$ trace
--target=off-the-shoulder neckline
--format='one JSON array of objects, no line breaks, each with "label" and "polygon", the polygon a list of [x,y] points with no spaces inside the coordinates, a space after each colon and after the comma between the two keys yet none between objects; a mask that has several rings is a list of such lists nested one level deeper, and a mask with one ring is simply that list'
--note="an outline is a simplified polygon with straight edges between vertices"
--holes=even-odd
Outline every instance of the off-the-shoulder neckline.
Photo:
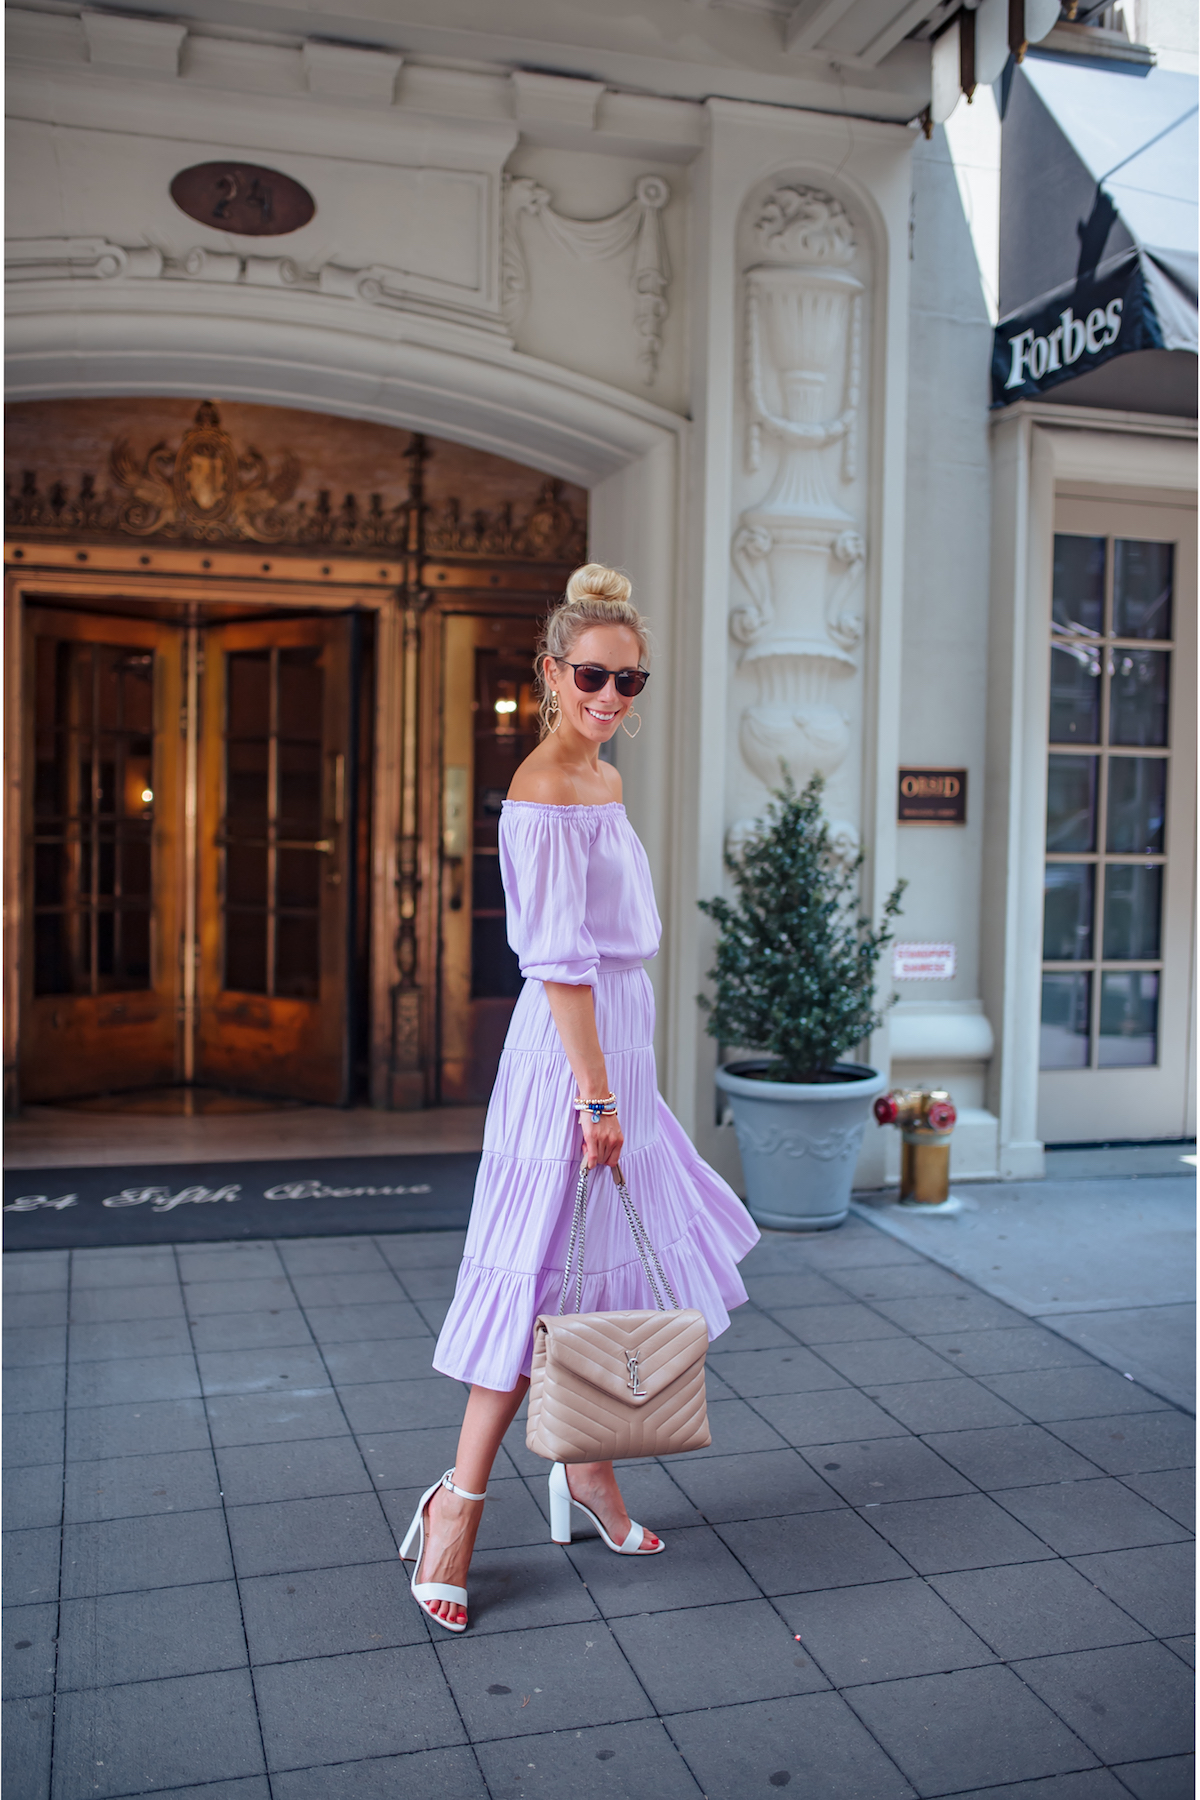
[{"label": "off-the-shoulder neckline", "polygon": [[616,802],[585,804],[569,804],[549,803],[510,799],[506,798],[503,803],[503,807],[515,807],[526,808],[541,812],[558,812],[587,813],[603,810],[625,810],[623,802]]}]

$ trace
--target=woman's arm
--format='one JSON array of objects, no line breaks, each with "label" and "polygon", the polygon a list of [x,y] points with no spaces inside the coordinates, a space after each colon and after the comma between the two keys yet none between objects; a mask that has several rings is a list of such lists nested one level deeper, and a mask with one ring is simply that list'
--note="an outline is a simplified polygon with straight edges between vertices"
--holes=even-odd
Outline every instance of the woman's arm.
[{"label": "woman's arm", "polygon": [[[579,1096],[586,1100],[606,1098],[610,1091],[604,1058],[597,1031],[592,987],[547,981],[544,986],[551,1013],[577,1084]],[[594,1123],[586,1113],[581,1118],[589,1168],[617,1164],[623,1147],[624,1137],[617,1117],[609,1115]]]}]

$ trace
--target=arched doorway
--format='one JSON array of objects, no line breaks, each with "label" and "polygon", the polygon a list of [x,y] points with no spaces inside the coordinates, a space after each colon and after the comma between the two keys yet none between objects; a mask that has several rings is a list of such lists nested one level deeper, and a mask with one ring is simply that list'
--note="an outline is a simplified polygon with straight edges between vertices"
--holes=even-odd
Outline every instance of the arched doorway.
[{"label": "arched doorway", "polygon": [[255,405],[117,399],[33,403],[10,408],[7,583],[10,660],[10,1097],[40,1101],[168,1088],[413,1107],[486,1095],[515,989],[496,890],[495,799],[531,740],[530,660],[539,620],[586,549],[586,493],[496,455],[366,422]]}]

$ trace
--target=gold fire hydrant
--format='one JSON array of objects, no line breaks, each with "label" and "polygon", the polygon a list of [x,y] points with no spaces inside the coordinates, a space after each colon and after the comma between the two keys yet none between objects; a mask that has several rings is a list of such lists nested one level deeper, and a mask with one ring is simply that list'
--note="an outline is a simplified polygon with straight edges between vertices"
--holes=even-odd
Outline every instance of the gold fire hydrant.
[{"label": "gold fire hydrant", "polygon": [[949,1199],[950,1140],[957,1115],[951,1097],[945,1090],[892,1090],[875,1101],[874,1114],[879,1125],[898,1125],[902,1134],[900,1201],[910,1203],[941,1204]]}]

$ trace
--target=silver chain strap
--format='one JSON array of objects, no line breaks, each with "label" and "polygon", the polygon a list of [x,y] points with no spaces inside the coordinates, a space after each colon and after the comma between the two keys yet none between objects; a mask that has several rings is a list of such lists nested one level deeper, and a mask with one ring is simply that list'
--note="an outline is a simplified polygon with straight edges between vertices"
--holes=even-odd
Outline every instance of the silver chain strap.
[{"label": "silver chain strap", "polygon": [[[659,1312],[668,1310],[661,1295],[665,1292],[673,1310],[680,1310],[680,1304],[666,1277],[655,1249],[633,1203],[619,1165],[613,1169],[614,1180],[656,1308]],[[581,1312],[587,1200],[590,1172],[585,1161],[580,1166],[566,1264],[558,1312],[564,1314],[570,1283],[572,1261],[576,1261],[575,1313]],[[651,1259],[657,1279],[651,1269]]]}]

